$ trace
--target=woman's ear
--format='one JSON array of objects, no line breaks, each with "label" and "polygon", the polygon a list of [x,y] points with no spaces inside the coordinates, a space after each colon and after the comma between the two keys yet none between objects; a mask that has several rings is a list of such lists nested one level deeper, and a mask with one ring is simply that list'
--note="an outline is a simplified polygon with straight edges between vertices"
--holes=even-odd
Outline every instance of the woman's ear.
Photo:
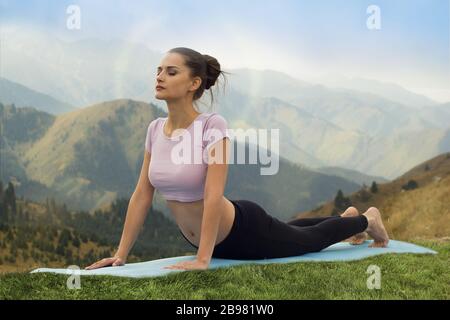
[{"label": "woman's ear", "polygon": [[201,86],[201,82],[202,82],[201,78],[197,76],[198,77],[194,77],[193,82],[192,80],[191,91],[195,91]]}]

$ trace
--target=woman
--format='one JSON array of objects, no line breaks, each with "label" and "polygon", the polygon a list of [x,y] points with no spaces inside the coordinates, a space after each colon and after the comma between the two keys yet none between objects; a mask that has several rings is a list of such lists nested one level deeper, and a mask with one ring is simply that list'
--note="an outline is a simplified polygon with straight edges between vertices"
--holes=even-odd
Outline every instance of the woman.
[{"label": "woman", "polygon": [[[193,106],[193,102],[201,97],[204,91],[213,86],[221,72],[217,59],[180,46],[169,51],[157,69],[156,98],[167,101],[168,117],[154,119],[149,125],[146,138],[144,160],[137,186],[130,200],[122,237],[116,254],[112,257],[103,259],[91,265],[85,269],[123,265],[145,219],[152,202],[155,188],[161,192],[183,235],[197,250],[196,260],[183,262],[167,267],[173,269],[207,269],[212,257],[235,259],[256,259],[292,256],[321,250],[335,243],[353,236],[353,243],[362,243],[366,231],[374,240],[372,246],[385,247],[389,240],[378,210],[373,206],[360,216],[355,207],[350,207],[340,216],[298,219],[285,223],[267,214],[261,206],[249,200],[229,200],[223,196],[227,175],[227,163],[230,144],[226,120],[217,113],[198,113]],[[191,151],[201,155],[203,162],[192,162]],[[183,152],[179,153],[180,139],[184,144]],[[190,161],[180,162],[181,154],[186,157]]]}]

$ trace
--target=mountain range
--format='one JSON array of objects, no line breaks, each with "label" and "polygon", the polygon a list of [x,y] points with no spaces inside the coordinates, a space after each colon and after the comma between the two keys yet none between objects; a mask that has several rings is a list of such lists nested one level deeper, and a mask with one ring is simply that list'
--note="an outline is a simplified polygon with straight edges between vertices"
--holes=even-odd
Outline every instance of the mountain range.
[{"label": "mountain range", "polygon": [[[241,68],[228,70],[226,86],[220,92],[223,82],[220,77],[217,87],[213,87],[218,109],[235,127],[282,128],[280,152],[286,159],[316,169],[323,167],[339,167],[389,179],[393,179],[415,165],[450,149],[449,139],[450,103],[438,104],[426,97],[409,91],[395,84],[360,78],[350,79],[344,77],[322,78],[323,84],[314,83],[314,79],[302,80],[278,71]],[[165,102],[154,99],[155,71],[164,53],[149,49],[146,45],[119,40],[88,39],[70,42],[61,40],[40,32],[29,30],[25,32],[16,31],[5,35],[9,41],[1,49],[5,63],[1,75],[9,81],[49,96],[56,100],[79,108],[123,98],[152,103],[166,112]],[[209,104],[209,93],[199,101],[199,111],[207,111]],[[52,112],[53,108],[30,104],[38,109],[55,114],[64,114],[65,108]],[[0,102],[7,104],[15,102],[0,95]],[[415,152],[417,141],[421,141],[421,152]],[[12,96],[20,97],[28,95],[22,92]],[[10,95],[19,89],[10,88]]]},{"label": "mountain range", "polygon": [[[114,100],[55,116],[30,108],[18,108],[0,105],[3,144],[1,151],[2,165],[1,180],[6,181],[15,180],[18,194],[35,201],[42,201],[51,194],[57,199],[58,203],[64,202],[70,208],[92,210],[105,207],[118,197],[129,197],[135,188],[144,156],[144,143],[146,131],[149,122],[158,117],[167,115],[154,105],[132,100]],[[265,176],[260,173],[261,166],[257,164],[239,164],[236,160],[230,166],[226,194],[230,198],[244,198],[256,200],[280,218],[287,219],[297,210],[307,209],[333,196],[339,188],[348,192],[358,189],[360,185],[337,175],[326,175],[291,162],[279,155],[279,168],[277,174]],[[155,207],[166,212],[162,197],[158,194],[154,201]],[[249,155],[251,145],[246,143],[245,150]],[[38,193],[33,191],[40,186],[45,186]]]},{"label": "mountain range", "polygon": [[[343,194],[349,201],[348,205],[355,206],[362,215],[369,207],[375,207],[379,209],[390,238],[400,240],[408,240],[426,238],[449,238],[450,232],[450,153],[444,153],[417,165],[392,181],[377,184],[376,191],[371,188],[363,188],[353,193]],[[331,214],[336,206],[336,200],[331,199],[314,209],[296,213],[296,218],[327,216]],[[343,212],[345,208],[341,208],[335,213],[339,214]]]},{"label": "mountain range", "polygon": [[[156,117],[168,115],[163,102],[154,98],[155,69],[163,55],[142,44],[118,40],[87,39],[73,42],[63,41],[37,31],[7,33],[8,42],[2,48],[3,67],[0,82],[1,124],[1,140],[2,180],[11,179],[22,186],[22,191],[40,199],[53,192],[74,205],[81,205],[88,209],[104,206],[119,195],[128,195],[133,189],[142,160],[142,145],[147,124]],[[197,105],[200,111],[218,111],[227,119],[230,129],[280,129],[280,156],[294,172],[302,169],[344,179],[350,189],[374,181],[382,183],[396,178],[420,163],[450,150],[450,103],[439,104],[428,98],[409,91],[398,85],[369,79],[337,77],[322,78],[322,83],[298,79],[277,70],[229,69],[227,85],[220,93],[221,81],[213,88],[216,104],[209,108],[209,94],[205,94]],[[270,208],[286,218],[290,211],[308,207],[330,193],[327,189],[322,196],[282,201],[283,196],[276,194],[278,198],[260,197]],[[271,205],[282,202],[286,204],[282,209]],[[249,192],[236,195],[250,196],[252,188],[246,187]]]}]

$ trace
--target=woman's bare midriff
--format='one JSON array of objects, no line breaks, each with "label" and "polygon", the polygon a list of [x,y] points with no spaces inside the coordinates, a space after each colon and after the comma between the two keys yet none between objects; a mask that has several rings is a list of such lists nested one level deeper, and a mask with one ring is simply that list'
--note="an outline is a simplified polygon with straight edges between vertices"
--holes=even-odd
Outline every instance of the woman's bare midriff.
[{"label": "woman's bare midriff", "polygon": [[[182,202],[174,200],[167,200],[166,202],[179,228],[186,238],[193,244],[199,247],[201,228],[203,213],[203,209],[204,199],[192,202]],[[221,204],[218,206],[217,210],[223,210],[223,213],[216,212],[222,216],[220,223],[215,245],[217,245],[227,237],[231,230],[234,221],[235,211],[234,205],[227,199],[223,196]]]}]

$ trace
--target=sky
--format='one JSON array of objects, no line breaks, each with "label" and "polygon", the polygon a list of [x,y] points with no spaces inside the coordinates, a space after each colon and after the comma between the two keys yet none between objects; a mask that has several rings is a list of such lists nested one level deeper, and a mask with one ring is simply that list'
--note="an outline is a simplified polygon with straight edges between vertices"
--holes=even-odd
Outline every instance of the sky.
[{"label": "sky", "polygon": [[[226,1],[186,0],[107,1],[103,0],[70,1],[60,0],[30,0],[12,1],[0,0],[0,28],[12,25],[25,26],[49,32],[69,41],[87,38],[97,38],[106,39],[117,38],[145,44],[152,50],[165,52],[174,47],[185,46],[216,57],[224,68],[249,68],[278,70],[303,80],[335,74],[373,79],[400,84],[410,90],[428,95],[438,101],[450,101],[450,0],[340,0],[303,1],[299,0],[230,0]],[[66,25],[69,15],[66,11],[69,5],[77,5],[80,10],[80,29],[70,30]],[[375,5],[379,10],[379,29],[368,29],[367,20],[373,21],[373,12],[367,12],[370,5]]]}]

